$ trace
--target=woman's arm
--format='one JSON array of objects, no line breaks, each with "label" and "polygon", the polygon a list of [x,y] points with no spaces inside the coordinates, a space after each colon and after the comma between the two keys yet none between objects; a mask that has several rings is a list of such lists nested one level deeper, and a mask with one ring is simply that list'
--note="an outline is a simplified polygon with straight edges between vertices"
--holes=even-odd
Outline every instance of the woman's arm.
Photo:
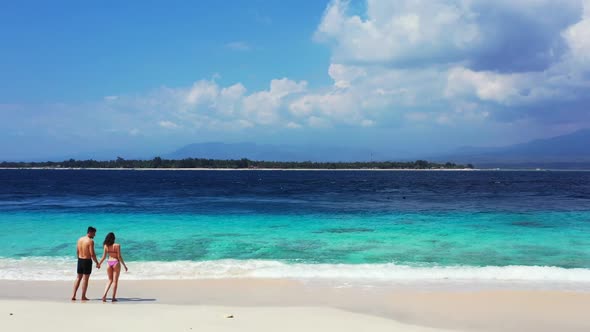
[{"label": "woman's arm", "polygon": [[119,244],[118,249],[118,253],[119,259],[121,263],[124,267],[126,272],[128,271],[128,269],[124,261],[121,251],[121,247]]},{"label": "woman's arm", "polygon": [[98,266],[99,269],[101,265],[104,261],[106,257],[107,251],[107,247],[105,246],[103,246],[103,255],[99,262],[97,266]]}]

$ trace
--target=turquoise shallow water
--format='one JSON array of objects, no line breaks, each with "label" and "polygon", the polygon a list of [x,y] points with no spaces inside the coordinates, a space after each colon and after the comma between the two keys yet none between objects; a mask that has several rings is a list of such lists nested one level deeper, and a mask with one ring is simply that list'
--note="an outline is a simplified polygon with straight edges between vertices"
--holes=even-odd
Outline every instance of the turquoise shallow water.
[{"label": "turquoise shallow water", "polygon": [[10,232],[0,232],[0,251],[4,257],[16,258],[34,256],[65,257],[75,255],[74,241],[84,233],[87,224],[97,227],[97,251],[106,232],[115,231],[130,261],[166,261],[187,260],[198,261],[228,259],[278,260],[287,262],[345,264],[378,263],[392,263],[408,265],[447,265],[494,266],[523,265],[554,266],[568,268],[590,268],[590,212],[538,212],[530,213],[451,213],[376,215],[223,215],[68,213],[3,213],[0,225]]}]

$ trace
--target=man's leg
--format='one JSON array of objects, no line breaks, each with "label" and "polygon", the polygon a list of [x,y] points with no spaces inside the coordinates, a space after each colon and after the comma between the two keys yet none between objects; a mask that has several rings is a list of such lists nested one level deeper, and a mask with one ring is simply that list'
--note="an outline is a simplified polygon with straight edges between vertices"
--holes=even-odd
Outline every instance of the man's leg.
[{"label": "man's leg", "polygon": [[84,274],[82,278],[82,296],[81,300],[85,301],[89,300],[86,296],[90,274]]},{"label": "man's leg", "polygon": [[81,279],[82,281],[83,275],[81,274],[77,274],[77,278],[76,278],[73,290],[73,294],[71,300],[74,301],[76,300],[76,294],[78,289],[80,285]]}]

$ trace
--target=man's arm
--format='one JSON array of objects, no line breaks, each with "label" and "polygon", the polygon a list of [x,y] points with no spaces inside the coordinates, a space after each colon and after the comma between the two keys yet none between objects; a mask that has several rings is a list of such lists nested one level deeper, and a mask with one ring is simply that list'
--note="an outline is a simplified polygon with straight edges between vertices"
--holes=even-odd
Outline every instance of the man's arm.
[{"label": "man's arm", "polygon": [[78,259],[80,257],[79,252],[79,245],[77,242],[76,249],[76,258]]},{"label": "man's arm", "polygon": [[94,247],[94,241],[92,240],[90,240],[90,252],[92,260],[99,266],[99,264],[96,255]]}]

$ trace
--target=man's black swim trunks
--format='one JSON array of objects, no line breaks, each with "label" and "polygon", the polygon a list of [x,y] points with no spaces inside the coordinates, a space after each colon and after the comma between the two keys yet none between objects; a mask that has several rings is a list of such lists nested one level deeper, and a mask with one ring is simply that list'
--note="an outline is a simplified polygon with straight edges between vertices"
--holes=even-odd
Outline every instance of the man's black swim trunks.
[{"label": "man's black swim trunks", "polygon": [[92,259],[84,259],[78,258],[77,273],[79,274],[90,275],[92,271]]}]

